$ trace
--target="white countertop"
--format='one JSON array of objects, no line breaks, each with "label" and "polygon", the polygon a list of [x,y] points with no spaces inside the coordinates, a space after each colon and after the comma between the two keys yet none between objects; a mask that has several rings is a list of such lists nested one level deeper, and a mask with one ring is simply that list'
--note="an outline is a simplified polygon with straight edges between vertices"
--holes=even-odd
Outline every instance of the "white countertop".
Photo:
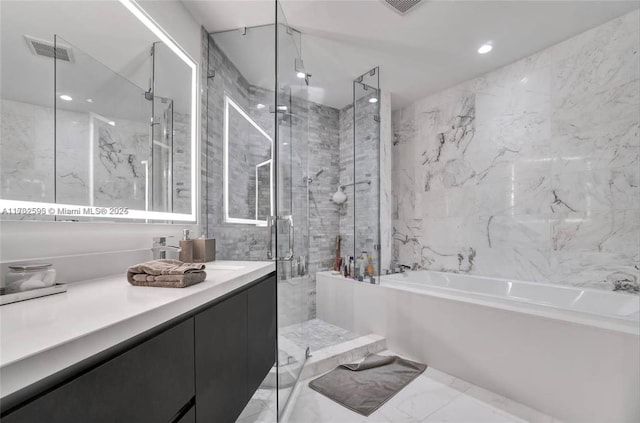
[{"label": "white countertop", "polygon": [[131,286],[123,274],[70,284],[66,293],[0,306],[0,399],[44,378],[211,301],[266,275],[275,270],[274,262],[217,261],[206,264],[207,279],[203,282],[186,288],[163,288]]}]

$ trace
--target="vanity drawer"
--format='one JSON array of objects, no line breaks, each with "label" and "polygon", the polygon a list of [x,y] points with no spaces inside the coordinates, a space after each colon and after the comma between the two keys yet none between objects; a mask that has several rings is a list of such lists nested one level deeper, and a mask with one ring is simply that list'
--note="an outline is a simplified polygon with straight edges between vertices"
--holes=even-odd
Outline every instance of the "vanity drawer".
[{"label": "vanity drawer", "polygon": [[169,422],[176,414],[194,395],[194,328],[193,317],[175,326],[87,372],[65,383],[59,387],[37,398],[2,418],[2,423],[21,423],[46,422],[50,423],[151,422]]}]

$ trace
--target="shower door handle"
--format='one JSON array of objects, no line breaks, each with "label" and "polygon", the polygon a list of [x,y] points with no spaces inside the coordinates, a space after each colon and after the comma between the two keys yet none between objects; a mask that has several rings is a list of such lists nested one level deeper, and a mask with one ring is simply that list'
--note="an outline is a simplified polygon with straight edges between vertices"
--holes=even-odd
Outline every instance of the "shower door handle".
[{"label": "shower door handle", "polygon": [[267,249],[267,258],[270,260],[274,259],[273,258],[273,223],[276,218],[276,216],[268,216],[267,219],[267,230],[268,234]]},{"label": "shower door handle", "polygon": [[[294,256],[294,230],[293,215],[287,215],[285,216],[269,216],[267,219],[268,240],[267,245],[267,258],[270,260],[274,259],[272,235],[273,232],[274,222],[276,223],[276,231],[278,231],[277,224],[280,221],[286,221],[289,226],[288,235],[289,239],[288,252],[286,256],[282,257],[275,257],[276,260],[281,261],[291,261]],[[279,252],[277,244],[275,249]]]},{"label": "shower door handle", "polygon": [[293,218],[292,214],[287,216],[282,216],[282,220],[287,220],[289,224],[289,251],[287,256],[282,259],[286,261],[290,261],[293,259],[294,255],[294,225]]}]

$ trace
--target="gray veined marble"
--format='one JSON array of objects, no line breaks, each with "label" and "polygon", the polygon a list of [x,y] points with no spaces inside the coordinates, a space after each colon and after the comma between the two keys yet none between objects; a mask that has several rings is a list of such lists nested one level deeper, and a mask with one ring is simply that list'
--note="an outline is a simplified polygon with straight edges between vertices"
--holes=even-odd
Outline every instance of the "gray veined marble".
[{"label": "gray veined marble", "polygon": [[640,49],[640,12],[635,11],[514,63],[421,100],[393,114],[393,258],[418,268],[563,284],[637,293],[640,279],[640,67],[637,60]]}]

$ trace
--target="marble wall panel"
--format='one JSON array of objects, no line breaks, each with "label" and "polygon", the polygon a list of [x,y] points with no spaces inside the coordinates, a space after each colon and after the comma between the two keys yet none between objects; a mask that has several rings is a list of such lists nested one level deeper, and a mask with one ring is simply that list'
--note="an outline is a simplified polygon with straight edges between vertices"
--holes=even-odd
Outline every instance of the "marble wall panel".
[{"label": "marble wall panel", "polygon": [[639,14],[637,10],[514,63],[421,100],[393,113],[394,257],[400,262],[420,268],[632,292],[638,292],[640,257],[640,206],[639,131],[640,109],[640,31]]}]

